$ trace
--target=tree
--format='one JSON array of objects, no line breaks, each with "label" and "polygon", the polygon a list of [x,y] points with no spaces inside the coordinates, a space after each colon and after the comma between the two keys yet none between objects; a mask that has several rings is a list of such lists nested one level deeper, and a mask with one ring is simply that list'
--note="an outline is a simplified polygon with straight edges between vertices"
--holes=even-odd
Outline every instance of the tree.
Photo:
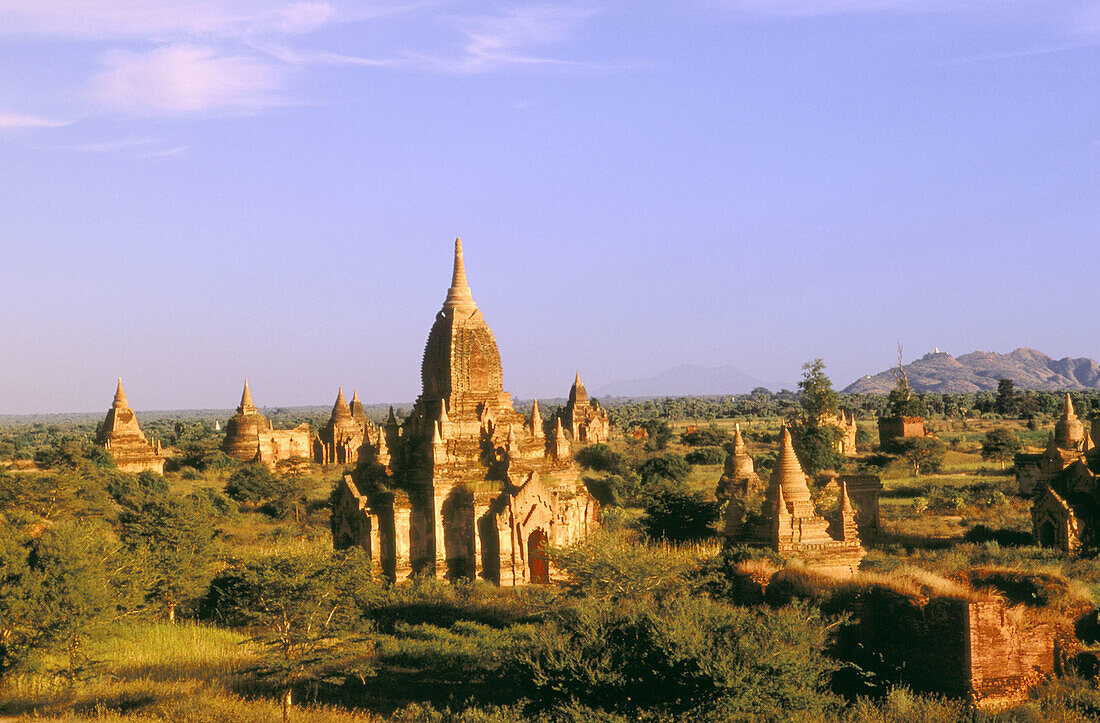
[{"label": "tree", "polygon": [[925,411],[923,401],[913,395],[906,372],[904,368],[902,346],[898,343],[898,365],[894,371],[897,386],[889,392],[887,408],[888,416],[897,417],[922,416]]},{"label": "tree", "polygon": [[1002,427],[989,430],[983,439],[981,455],[983,459],[999,461],[1002,471],[1005,467],[1005,462],[1013,457],[1015,453],[1019,451],[1022,445],[1020,440],[1014,432]]},{"label": "tree", "polygon": [[941,468],[946,451],[946,445],[941,441],[933,437],[900,438],[897,442],[897,446],[910,463],[914,475],[918,476],[923,473],[930,473],[937,472]]},{"label": "tree", "polygon": [[638,467],[638,474],[643,478],[643,484],[648,484],[658,479],[681,482],[687,479],[691,472],[691,468],[683,456],[675,453],[667,453],[661,456],[650,459]]},{"label": "tree", "polygon": [[798,384],[804,420],[807,424],[820,425],[826,417],[835,416],[838,410],[839,395],[833,389],[831,379],[824,373],[825,365],[822,359],[818,358],[802,365],[803,377]]},{"label": "tree", "polygon": [[253,670],[259,677],[276,685],[281,691],[284,721],[288,720],[295,687],[308,683],[315,690],[323,683],[341,683],[351,675],[365,676],[372,673],[371,663],[372,651],[368,640],[362,635],[367,629],[363,613],[367,599],[375,590],[368,559],[359,547],[325,554],[316,549],[294,554],[273,555],[241,563],[221,573],[211,584],[206,603],[207,612],[222,621],[249,628],[264,652],[264,660]]},{"label": "tree", "polygon": [[627,473],[628,466],[624,457],[605,444],[600,443],[584,447],[577,451],[574,457],[577,463],[586,468],[599,472],[620,475]]},{"label": "tree", "polygon": [[689,491],[682,483],[661,482],[653,485],[643,493],[645,515],[639,523],[643,532],[650,538],[677,541],[685,541],[705,539],[714,536],[715,530],[711,527],[718,518],[719,510],[718,504],[707,500],[702,493]]},{"label": "tree", "polygon": [[841,432],[837,427],[805,424],[791,426],[792,442],[798,457],[806,473],[812,475],[823,469],[838,469],[844,464],[844,457],[838,450],[838,443]]},{"label": "tree", "polygon": [[995,408],[999,414],[1006,416],[1010,416],[1016,413],[1016,396],[1013,379],[1008,378],[1003,378],[998,381],[997,394]]},{"label": "tree", "polygon": [[164,495],[145,500],[140,506],[127,509],[120,515],[120,538],[147,566],[147,599],[165,611],[169,620],[175,622],[177,608],[182,602],[199,594],[208,581],[208,571],[213,559],[213,542],[215,534],[209,513],[210,507],[198,498],[182,498],[175,496]]}]

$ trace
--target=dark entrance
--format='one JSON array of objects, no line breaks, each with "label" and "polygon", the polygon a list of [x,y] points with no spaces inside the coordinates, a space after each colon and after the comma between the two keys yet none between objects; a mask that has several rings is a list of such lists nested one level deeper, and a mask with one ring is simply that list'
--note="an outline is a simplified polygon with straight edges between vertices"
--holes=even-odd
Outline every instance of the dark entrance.
[{"label": "dark entrance", "polygon": [[534,584],[546,584],[550,583],[549,574],[549,564],[547,535],[541,529],[537,529],[529,535],[527,543],[528,557],[530,572],[530,582]]},{"label": "dark entrance", "polygon": [[1057,547],[1057,539],[1055,526],[1050,520],[1046,520],[1041,523],[1039,533],[1039,541],[1041,546],[1048,547]]}]

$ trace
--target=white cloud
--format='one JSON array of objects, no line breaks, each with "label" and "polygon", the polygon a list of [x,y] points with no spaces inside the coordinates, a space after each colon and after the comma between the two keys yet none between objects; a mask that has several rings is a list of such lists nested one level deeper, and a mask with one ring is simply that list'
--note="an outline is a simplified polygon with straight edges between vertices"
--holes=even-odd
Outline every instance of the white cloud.
[{"label": "white cloud", "polygon": [[1010,0],[714,0],[714,4],[737,11],[760,14],[795,16],[815,16],[862,12],[871,12],[893,10],[900,10],[918,12],[934,12],[978,6],[985,6],[1006,3]]},{"label": "white cloud", "polygon": [[0,0],[0,33],[59,36],[94,39],[196,36],[240,36],[252,33],[272,33],[293,34],[311,31],[332,20],[337,12],[329,1],[276,2],[263,0]]},{"label": "white cloud", "polygon": [[70,125],[71,121],[61,121],[39,116],[15,114],[0,112],[0,129],[52,128]]},{"label": "white cloud", "polygon": [[454,18],[454,24],[465,37],[460,56],[449,58],[440,56],[408,55],[411,63],[428,69],[470,73],[487,72],[511,66],[584,66],[588,63],[533,54],[530,48],[562,41],[569,37],[583,21],[597,13],[590,7],[550,5],[538,7],[522,7],[498,15]]},{"label": "white cloud", "polygon": [[116,109],[133,112],[192,113],[207,111],[254,111],[290,103],[281,93],[286,76],[281,68],[253,57],[222,53],[211,47],[185,43],[173,43],[142,53],[116,50],[106,54],[103,59],[106,69],[92,80],[92,94],[97,101]]}]

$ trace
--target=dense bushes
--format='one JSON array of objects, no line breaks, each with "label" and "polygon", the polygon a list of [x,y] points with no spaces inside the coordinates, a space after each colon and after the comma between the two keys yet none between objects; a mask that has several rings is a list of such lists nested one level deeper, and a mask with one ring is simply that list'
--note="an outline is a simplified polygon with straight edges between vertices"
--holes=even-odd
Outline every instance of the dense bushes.
[{"label": "dense bushes", "polygon": [[815,612],[804,604],[772,610],[755,610],[731,606],[698,597],[682,596],[662,600],[646,597],[613,601],[587,600],[566,607],[547,624],[533,629],[531,643],[513,654],[510,670],[514,684],[529,691],[536,711],[561,706],[576,706],[629,716],[720,716],[728,719],[766,716],[782,709],[786,715],[821,710],[835,701],[823,691],[834,665],[824,654],[827,631]]},{"label": "dense bushes", "polygon": [[698,540],[711,537],[716,533],[712,526],[719,516],[719,504],[709,500],[700,492],[687,490],[682,484],[670,482],[659,482],[649,486],[643,493],[644,515],[640,521],[641,530],[650,538],[674,541]]}]

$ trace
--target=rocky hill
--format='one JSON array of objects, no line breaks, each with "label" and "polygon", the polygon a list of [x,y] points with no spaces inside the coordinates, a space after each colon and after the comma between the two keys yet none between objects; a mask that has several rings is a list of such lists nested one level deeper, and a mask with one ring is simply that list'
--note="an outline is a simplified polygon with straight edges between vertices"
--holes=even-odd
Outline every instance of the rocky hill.
[{"label": "rocky hill", "polygon": [[[977,351],[955,357],[943,352],[929,353],[904,367],[911,386],[918,392],[961,393],[996,389],[998,381],[1003,378],[1012,379],[1017,389],[1057,390],[1067,389],[1100,388],[1100,364],[1089,358],[1065,358],[1056,360],[1034,349],[1019,348],[1007,354]],[[873,375],[864,376],[842,391],[848,393],[887,393],[897,384],[892,369]]]}]

